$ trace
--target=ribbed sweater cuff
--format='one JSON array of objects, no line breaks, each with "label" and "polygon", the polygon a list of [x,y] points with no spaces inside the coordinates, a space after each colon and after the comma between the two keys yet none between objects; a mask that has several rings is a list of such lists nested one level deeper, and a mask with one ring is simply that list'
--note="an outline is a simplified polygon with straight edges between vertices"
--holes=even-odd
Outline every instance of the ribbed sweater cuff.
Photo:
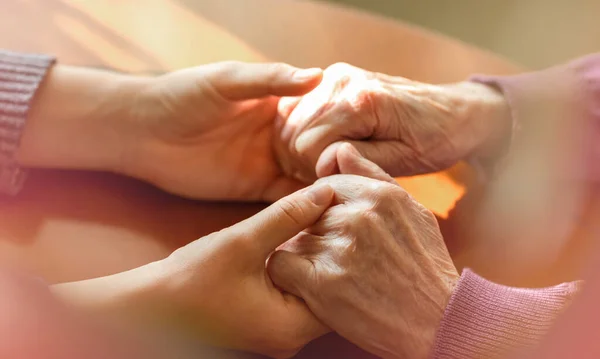
[{"label": "ribbed sweater cuff", "polygon": [[19,167],[15,158],[32,99],[40,85],[49,68],[54,63],[54,58],[43,55],[33,55],[19,54],[0,50],[0,194],[16,194],[22,187],[25,177],[25,171]]},{"label": "ribbed sweater cuff", "polygon": [[580,282],[565,283],[552,287],[537,289],[526,289],[503,286],[485,280],[468,269],[465,269],[449,303],[440,326],[433,352],[433,358],[463,359],[500,357],[511,351],[532,346],[539,341],[550,328],[559,314],[565,309],[578,289]]}]

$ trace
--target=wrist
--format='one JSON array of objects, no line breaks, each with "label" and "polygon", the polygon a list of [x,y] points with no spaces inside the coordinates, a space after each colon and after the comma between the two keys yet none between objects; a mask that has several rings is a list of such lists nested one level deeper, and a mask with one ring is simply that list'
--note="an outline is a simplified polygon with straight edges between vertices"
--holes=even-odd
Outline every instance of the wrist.
[{"label": "wrist", "polygon": [[441,273],[440,280],[442,284],[440,287],[441,289],[438,298],[439,307],[433,310],[421,314],[423,315],[422,322],[424,325],[414,341],[419,347],[415,353],[415,358],[430,358],[433,351],[438,331],[442,322],[448,306],[453,295],[460,278],[455,269],[447,273]]},{"label": "wrist", "polygon": [[534,345],[547,333],[560,313],[566,309],[579,289],[580,282],[565,283],[551,287],[534,289],[509,287],[488,281],[465,268],[450,300],[437,333],[432,357],[457,357],[455,353],[461,353],[460,357],[475,358],[505,357],[507,353],[521,350]]},{"label": "wrist", "polygon": [[492,86],[475,82],[465,81],[459,83],[453,84],[447,86],[450,96],[458,105],[454,106],[455,116],[461,123],[465,124],[466,129],[463,134],[465,138],[464,142],[468,143],[468,147],[463,150],[467,157],[473,157],[485,160],[498,158],[509,144],[512,132],[512,115],[510,107],[502,92]]},{"label": "wrist", "polygon": [[23,133],[17,159],[22,166],[29,167],[120,171],[124,151],[129,141],[128,137],[132,130],[133,122],[128,119],[128,109],[142,80],[131,76],[109,72],[59,65],[55,65],[49,72],[34,98]]},{"label": "wrist", "polygon": [[[379,351],[372,351],[379,357],[392,359],[399,358],[408,358],[423,359],[430,358],[432,353],[438,332],[448,306],[458,284],[460,277],[454,268],[441,272],[436,277],[428,276],[425,284],[419,286],[427,296],[420,299],[410,314],[411,321],[396,320],[391,327],[382,327],[378,332],[382,333],[377,339],[386,338]],[[399,298],[398,306],[403,306],[402,302]],[[410,347],[405,346],[407,342],[411,343]]]}]

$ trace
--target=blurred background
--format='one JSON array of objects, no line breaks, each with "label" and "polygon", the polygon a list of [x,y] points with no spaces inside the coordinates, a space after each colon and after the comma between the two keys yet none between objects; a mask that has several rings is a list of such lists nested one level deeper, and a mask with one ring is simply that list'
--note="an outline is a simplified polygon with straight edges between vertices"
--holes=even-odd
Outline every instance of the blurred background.
[{"label": "blurred background", "polygon": [[462,0],[458,1],[442,0],[321,0],[342,4],[362,9],[418,25],[478,46],[503,56],[528,68],[543,68],[588,53],[600,51],[600,0]]}]

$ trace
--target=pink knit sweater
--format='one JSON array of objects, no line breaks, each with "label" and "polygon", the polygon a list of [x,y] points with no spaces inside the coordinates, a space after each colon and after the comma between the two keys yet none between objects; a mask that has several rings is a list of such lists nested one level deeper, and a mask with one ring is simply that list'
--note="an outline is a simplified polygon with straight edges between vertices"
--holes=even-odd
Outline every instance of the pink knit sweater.
[{"label": "pink knit sweater", "polygon": [[33,97],[45,75],[49,67],[53,62],[53,58],[43,55],[24,55],[0,50],[0,194],[16,194],[22,186],[26,174],[16,163],[15,157],[24,123]]},{"label": "pink knit sweater", "polygon": [[[539,289],[523,289],[507,287],[489,282],[467,269],[463,273],[447,308],[439,330],[433,353],[433,358],[454,358],[458,359],[508,357],[509,353],[519,348],[531,348],[549,332],[558,317],[567,307],[580,286],[578,282],[560,284],[554,287]],[[582,126],[588,136],[581,139],[583,143],[579,158],[570,158],[564,162],[564,171],[560,171],[561,175],[571,177],[566,179],[596,183],[600,178],[600,167],[595,165],[600,146],[597,140],[600,136],[600,54],[596,54],[575,61],[569,64],[538,72],[506,77],[476,76],[471,80],[495,86],[502,91],[510,104],[513,115],[513,136],[519,136],[520,128],[529,126],[527,122],[544,117],[539,115],[539,111],[551,111],[555,114],[557,108],[572,108],[563,104],[568,103],[577,105],[577,111],[558,115],[560,121],[564,121],[570,126]],[[589,350],[571,348],[570,342],[555,341],[553,345],[568,351],[557,357],[573,358],[592,357]],[[546,358],[552,351],[543,350],[532,355],[536,358]],[[589,306],[586,314],[596,318],[596,306]],[[590,272],[590,278],[600,279],[600,269]],[[580,334],[586,330],[575,327],[573,333]],[[600,332],[596,320],[595,334]],[[600,300],[600,296],[595,296],[596,304]]]}]

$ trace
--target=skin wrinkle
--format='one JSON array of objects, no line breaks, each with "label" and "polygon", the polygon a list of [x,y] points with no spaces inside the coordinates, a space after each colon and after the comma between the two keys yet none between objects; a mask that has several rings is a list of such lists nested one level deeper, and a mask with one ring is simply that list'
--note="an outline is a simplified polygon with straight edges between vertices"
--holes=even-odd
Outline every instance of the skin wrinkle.
[{"label": "skin wrinkle", "polygon": [[376,132],[377,138],[383,140],[393,140],[399,138],[403,135],[403,130],[401,124],[396,120],[401,118],[401,107],[395,105],[396,100],[392,94],[394,92],[392,88],[389,88],[385,97],[385,106],[381,106],[381,111],[380,118],[385,118],[386,121],[379,122],[387,124],[387,128],[377,129]]},{"label": "skin wrinkle", "polygon": [[[299,132],[304,132],[312,128],[311,126],[314,120],[328,113],[334,109],[336,105],[340,103],[337,99],[342,91],[345,85],[349,79],[348,77],[344,77],[336,82],[324,106],[319,107],[315,112],[311,114],[309,118],[304,121],[301,126],[296,126],[294,135],[290,142],[290,151],[296,151],[296,145]],[[345,111],[340,113],[346,113]]]},{"label": "skin wrinkle", "polygon": [[[373,117],[368,115],[373,107],[371,96],[372,98],[372,94],[367,92],[361,92],[361,93],[343,97],[337,101],[336,106],[331,107],[328,114],[330,118],[338,119],[339,124],[343,126],[349,124],[348,129],[351,131],[345,135],[344,138],[338,136],[336,139],[341,140],[345,138],[366,139],[372,137],[376,125],[367,120]],[[323,127],[322,121],[315,121],[313,126],[306,127],[309,129]],[[329,118],[323,114],[323,119]],[[335,111],[335,115],[330,114]]]},{"label": "skin wrinkle", "polygon": [[[335,189],[334,207],[328,209],[306,237],[296,237],[292,241],[303,241],[310,249],[302,249],[295,253],[313,262],[315,272],[301,281],[308,291],[304,298],[311,309],[325,324],[360,346],[380,356],[397,357],[424,358],[432,344],[434,335],[451,292],[448,288],[449,279],[458,280],[458,272],[451,273],[452,262],[442,256],[445,246],[434,216],[397,185],[355,176],[336,175],[322,179],[318,183],[328,183]],[[351,166],[369,171],[381,171],[377,167],[363,166]],[[312,252],[317,243],[324,245],[318,250]]]},{"label": "skin wrinkle", "polygon": [[[132,117],[138,122],[146,121],[140,130],[151,134],[160,141],[128,141],[137,144],[134,149],[127,151],[134,156],[128,160],[141,169],[130,175],[145,179],[159,186],[172,188],[184,195],[197,189],[203,181],[213,185],[217,178],[227,176],[228,172],[243,173],[247,183],[242,186],[226,181],[218,182],[230,199],[243,198],[254,200],[272,200],[281,196],[281,192],[288,192],[295,189],[292,181],[284,182],[270,144],[274,134],[269,124],[277,112],[277,96],[261,94],[260,98],[251,98],[235,101],[227,99],[238,98],[243,94],[231,93],[245,87],[231,83],[236,80],[253,82],[246,68],[242,69],[242,64],[230,63],[203,66],[161,76],[137,93]],[[183,166],[183,162],[193,162],[200,148],[217,155],[206,156],[207,167],[215,167],[217,158],[231,164],[230,168],[218,170],[212,177],[203,179],[190,165],[181,175],[178,183],[170,183],[171,178],[160,174],[154,162],[160,162],[166,157],[172,157],[177,160],[165,161],[175,166]],[[179,116],[166,131],[161,126],[161,114],[186,112],[186,116]],[[196,97],[198,93],[202,94],[205,114],[200,114],[196,111],[198,102]],[[251,77],[263,72],[266,78],[272,79],[278,76],[263,69],[259,71],[252,71]],[[180,153],[171,150],[183,146],[191,147],[189,151]],[[200,177],[195,182],[183,173]],[[282,77],[278,82],[280,87],[286,79]],[[277,86],[267,84],[273,91],[277,90]],[[258,65],[248,65],[252,70],[256,70]],[[149,150],[153,152],[144,156],[140,154]],[[204,117],[214,118],[214,121],[205,121]],[[217,195],[208,192],[207,197]],[[252,154],[241,157],[240,153]],[[232,75],[223,79],[224,74]],[[265,146],[256,146],[261,142]],[[149,158],[157,159],[150,162]],[[204,143],[199,147],[198,142]]]},{"label": "skin wrinkle", "polygon": [[[303,142],[290,157],[300,159],[301,164],[292,172],[313,176],[315,167],[323,150],[337,141],[354,141],[359,151],[395,176],[403,176],[440,170],[450,167],[459,160],[474,153],[493,153],[500,138],[497,119],[503,118],[508,109],[502,96],[496,90],[480,84],[470,83],[459,83],[443,85],[431,85],[405,79],[367,71],[345,64],[335,64],[324,71],[324,82],[343,82],[344,90],[334,89],[333,107],[329,101],[305,103],[303,108],[313,107],[311,117],[303,119],[307,125],[303,129],[295,128],[297,139],[291,139],[291,143]],[[337,159],[328,152],[319,167],[323,171],[320,175],[331,175],[330,170],[340,170],[336,163],[328,163]],[[333,93],[328,84],[318,87],[324,98]],[[322,108],[327,108],[327,113],[322,116],[314,116]],[[358,130],[357,123],[370,124],[366,129]]]}]

